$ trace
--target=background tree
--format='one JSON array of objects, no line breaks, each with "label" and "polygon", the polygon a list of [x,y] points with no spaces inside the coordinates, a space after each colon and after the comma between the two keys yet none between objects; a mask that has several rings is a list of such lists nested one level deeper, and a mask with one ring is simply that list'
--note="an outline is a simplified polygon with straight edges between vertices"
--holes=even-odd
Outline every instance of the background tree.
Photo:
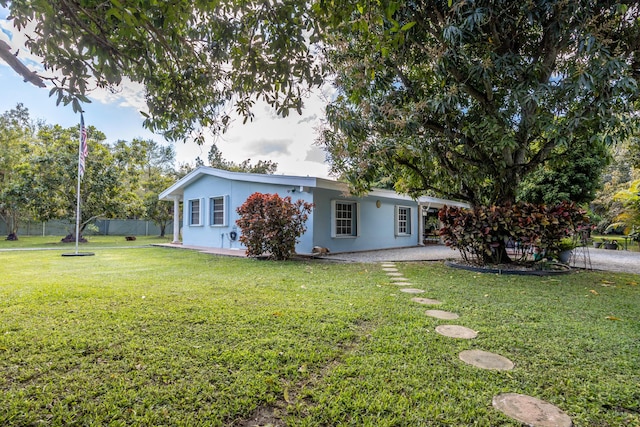
[{"label": "background tree", "polygon": [[141,140],[137,142],[144,148],[145,158],[145,169],[142,180],[142,197],[144,208],[143,218],[153,221],[160,229],[160,237],[164,237],[166,233],[166,229],[173,219],[173,204],[169,202],[159,200],[159,194],[174,183],[178,179],[178,175],[175,169],[175,151],[172,146],[164,146],[152,140]]},{"label": "background tree", "polygon": [[208,154],[208,158],[209,166],[220,169],[236,172],[264,174],[273,174],[276,172],[278,164],[275,162],[268,160],[260,160],[254,165],[251,164],[251,159],[247,159],[238,164],[232,161],[227,160],[223,158],[222,153],[214,143],[211,148]]},{"label": "background tree", "polygon": [[22,190],[26,184],[19,172],[27,166],[25,162],[32,142],[35,127],[31,121],[28,110],[22,104],[18,104],[15,108],[4,113],[0,117],[0,219],[6,223],[7,229],[7,239],[12,240],[17,239],[18,230],[20,219],[27,214],[27,201]]},{"label": "background tree", "polygon": [[[57,125],[41,127],[29,158],[30,167],[23,171],[25,181],[30,183],[29,188],[24,188],[24,193],[28,197],[30,209],[39,221],[55,220],[68,220],[71,226],[75,221],[76,203],[76,190],[79,128],[75,127],[65,129]],[[86,169],[81,185],[81,231],[92,221],[98,218],[126,218],[140,210],[140,200],[134,189],[127,185],[131,180],[126,178],[127,169],[118,164],[109,147],[102,142],[106,137],[91,125],[88,130],[89,155],[86,160]]]},{"label": "background tree", "polygon": [[346,177],[359,190],[367,190],[381,169],[386,171],[400,189],[416,195],[429,192],[478,204],[505,204],[515,201],[522,181],[548,163],[561,164],[571,151],[583,146],[609,144],[626,136],[636,124],[633,108],[638,92],[640,23],[637,2],[579,1],[498,2],[474,1],[378,2],[365,7],[350,1],[333,2],[327,53],[336,73],[337,98],[328,109],[328,125],[320,139],[330,152],[333,171]]},{"label": "background tree", "polygon": [[560,151],[550,156],[549,161],[531,174],[524,178],[518,192],[518,200],[534,203],[552,205],[565,201],[571,201],[581,204],[587,204],[594,200],[598,191],[602,188],[602,173],[608,165],[611,159],[609,147],[599,144],[581,144],[574,148],[568,147],[558,147],[553,151]]},{"label": "background tree", "polygon": [[[640,168],[635,167],[636,163],[634,155],[637,144],[637,138],[630,138],[612,148],[612,160],[609,166],[606,168],[602,177],[603,185],[602,189],[598,191],[597,197],[589,204],[593,221],[596,225],[596,231],[600,233],[611,232],[612,230],[611,225],[617,223],[620,225],[625,221],[620,220],[627,217],[627,207],[624,202],[624,198],[616,197],[617,194],[622,194],[632,186],[634,181],[640,178]],[[614,231],[622,232],[625,227],[621,226],[619,227],[614,227]]]}]

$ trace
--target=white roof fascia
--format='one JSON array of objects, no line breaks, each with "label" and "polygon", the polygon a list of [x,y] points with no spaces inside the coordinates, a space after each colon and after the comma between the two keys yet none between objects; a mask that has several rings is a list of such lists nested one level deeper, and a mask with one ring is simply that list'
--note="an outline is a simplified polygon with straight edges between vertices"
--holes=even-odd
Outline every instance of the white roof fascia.
[{"label": "white roof fascia", "polygon": [[[175,197],[182,198],[186,186],[204,176],[212,176],[237,181],[291,186],[296,187],[319,188],[349,193],[349,188],[347,184],[342,182],[321,178],[284,175],[259,174],[228,171],[205,166],[201,166],[192,171],[157,196],[162,200],[172,201]],[[412,201],[422,204],[434,204],[465,207],[470,207],[466,203],[426,196],[422,196],[417,199],[396,192],[392,190],[380,189],[373,189],[362,197],[381,197],[404,201]]]},{"label": "white roof fascia", "polygon": [[434,197],[430,196],[421,196],[417,199],[420,204],[432,204],[439,205],[456,206],[465,208],[469,208],[471,206],[467,203],[463,202],[444,199]]},{"label": "white roof fascia", "polygon": [[192,171],[163,192],[158,195],[160,200],[172,200],[176,196],[181,197],[184,191],[184,187],[203,176],[212,176],[237,181],[283,185],[289,185],[297,187],[316,187],[317,178],[311,177],[306,177],[282,175],[274,175],[234,172],[203,166],[201,166]]}]

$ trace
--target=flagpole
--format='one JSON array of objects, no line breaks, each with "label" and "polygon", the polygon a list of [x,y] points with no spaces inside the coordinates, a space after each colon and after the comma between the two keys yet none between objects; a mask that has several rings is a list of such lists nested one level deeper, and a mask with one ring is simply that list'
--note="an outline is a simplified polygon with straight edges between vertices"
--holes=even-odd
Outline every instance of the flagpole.
[{"label": "flagpole", "polygon": [[82,144],[83,136],[82,134],[83,132],[84,121],[81,112],[81,122],[79,126],[79,134],[78,157],[77,184],[77,194],[76,217],[75,246],[75,254],[78,254],[79,244],[79,240],[80,220],[81,216],[80,207],[81,198],[80,194],[81,180],[81,164],[82,160],[83,148]]},{"label": "flagpole", "polygon": [[79,143],[78,154],[77,192],[76,212],[75,243],[75,253],[63,253],[62,256],[91,256],[95,254],[91,252],[79,252],[80,220],[81,222],[81,195],[80,191],[81,187],[81,181],[86,168],[86,158],[88,154],[87,137],[87,131],[84,122],[83,112],[81,112]]}]

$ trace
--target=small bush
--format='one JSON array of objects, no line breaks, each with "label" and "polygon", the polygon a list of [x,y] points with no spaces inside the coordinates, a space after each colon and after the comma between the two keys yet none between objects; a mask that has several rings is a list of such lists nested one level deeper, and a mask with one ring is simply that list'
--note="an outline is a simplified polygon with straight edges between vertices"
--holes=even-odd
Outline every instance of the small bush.
[{"label": "small bush", "polygon": [[236,222],[242,232],[239,240],[247,247],[247,256],[255,256],[268,255],[270,259],[283,260],[290,258],[295,252],[295,245],[298,239],[306,230],[305,224],[313,205],[302,200],[292,202],[290,197],[282,198],[276,194],[264,194],[256,192],[249,197],[237,210],[240,217]]},{"label": "small bush", "polygon": [[527,257],[528,251],[535,249],[539,252],[549,254],[559,252],[561,239],[570,236],[588,224],[586,212],[572,203],[564,202],[554,206],[539,205],[523,202],[513,205],[484,207],[480,206],[469,209],[444,206],[439,213],[439,218],[443,225],[440,232],[446,245],[458,249],[465,260],[481,264],[510,262],[511,258],[507,255],[506,247],[511,244],[521,251],[517,252],[521,260]]}]

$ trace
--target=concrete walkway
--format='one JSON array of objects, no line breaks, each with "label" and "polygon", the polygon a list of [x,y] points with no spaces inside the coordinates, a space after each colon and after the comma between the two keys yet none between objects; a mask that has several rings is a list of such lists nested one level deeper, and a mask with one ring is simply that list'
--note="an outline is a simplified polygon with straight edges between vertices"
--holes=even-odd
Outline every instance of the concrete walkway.
[{"label": "concrete walkway", "polygon": [[[436,261],[461,259],[458,250],[453,250],[443,245],[428,245],[404,248],[358,252],[329,254],[317,258],[342,262],[356,262],[369,263],[419,261]],[[594,270],[621,272],[640,274],[640,252],[586,248],[586,252],[577,252],[573,260],[573,265],[579,268],[584,268],[586,255],[591,261],[591,265]],[[196,250],[204,253],[240,257],[244,257],[245,253],[243,249],[212,248],[174,244],[159,244],[158,246]]]},{"label": "concrete walkway", "polygon": [[[460,259],[460,253],[443,245],[430,245],[422,247],[414,247],[373,251],[333,254],[322,257],[328,259],[339,261],[373,263],[389,261],[393,262],[412,261],[433,261],[453,259]],[[578,248],[572,263],[575,267],[585,268],[585,257],[591,261],[591,267],[595,270],[640,274],[640,253],[620,250],[611,250],[588,248],[583,248],[584,252]]]}]

